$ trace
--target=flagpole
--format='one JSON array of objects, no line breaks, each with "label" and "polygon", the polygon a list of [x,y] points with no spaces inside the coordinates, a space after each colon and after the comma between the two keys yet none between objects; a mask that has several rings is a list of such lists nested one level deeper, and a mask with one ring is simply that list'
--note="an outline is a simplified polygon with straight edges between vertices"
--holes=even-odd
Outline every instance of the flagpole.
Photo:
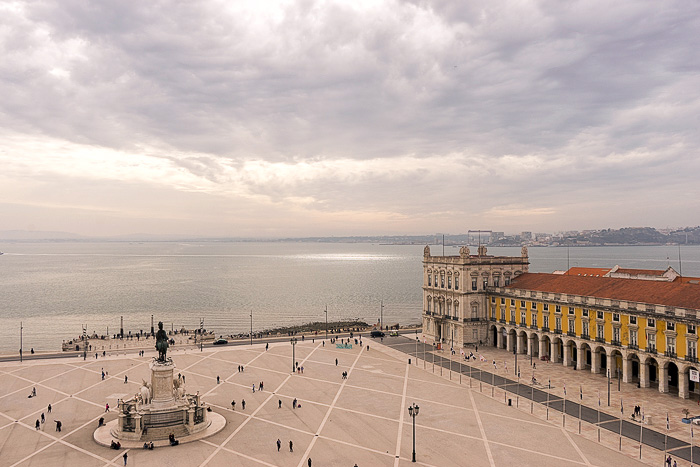
[{"label": "flagpole", "polygon": [[582,388],[580,385],[580,394],[579,413],[579,424],[578,422],[579,428],[579,434],[581,434],[581,419],[582,401]]},{"label": "flagpole", "polygon": [[621,406],[620,424],[619,427],[619,450],[621,451],[622,431],[622,415],[624,414],[623,403],[622,399],[620,400]]},{"label": "flagpole", "polygon": [[644,410],[642,406],[642,419],[640,423],[640,438],[639,451],[639,455],[640,461],[642,458],[642,448],[643,430],[643,426],[645,417],[644,416]]},{"label": "flagpole", "polygon": [[547,401],[546,416],[547,421],[548,419],[549,408],[550,398],[550,394],[548,389],[547,394]]},{"label": "flagpole", "polygon": [[566,406],[566,387],[564,382],[564,394],[563,409],[562,426],[565,427]]},{"label": "flagpole", "polygon": [[690,444],[690,463],[691,467],[693,466],[693,430],[692,421],[691,419],[690,428],[691,439]]},{"label": "flagpole", "polygon": [[600,407],[601,403],[600,396],[600,392],[598,389],[598,398],[597,417],[598,439],[598,442],[600,442]]},{"label": "flagpole", "polygon": [[664,449],[664,461],[666,460],[667,452],[667,442],[668,432],[670,428],[670,425],[668,413],[667,411],[667,419],[666,417],[667,425],[667,430],[665,434]]},{"label": "flagpole", "polygon": [[460,386],[462,382],[462,361],[463,351],[461,348],[460,355]]}]

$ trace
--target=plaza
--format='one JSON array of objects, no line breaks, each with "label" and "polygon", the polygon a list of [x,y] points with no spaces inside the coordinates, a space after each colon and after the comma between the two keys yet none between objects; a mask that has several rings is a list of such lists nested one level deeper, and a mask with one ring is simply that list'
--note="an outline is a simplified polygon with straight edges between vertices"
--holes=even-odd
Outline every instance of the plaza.
[{"label": "plaza", "polygon": [[[349,466],[410,465],[413,449],[413,420],[406,409],[414,403],[421,408],[415,419],[416,464],[428,466],[531,465],[640,465],[631,452],[632,446],[627,440],[622,453],[562,428],[560,419],[543,420],[540,413],[532,415],[523,407],[506,406],[500,388],[493,399],[486,387],[469,389],[467,377],[449,379],[447,370],[441,375],[403,352],[415,345],[413,337],[384,338],[384,344],[364,337],[362,346],[341,349],[321,339],[299,340],[295,347],[296,360],[305,372],[292,373],[292,346],[288,340],[271,344],[266,352],[264,344],[215,347],[174,351],[171,357],[186,380],[188,392],[198,393],[211,408],[227,420],[224,429],[210,437],[172,447],[166,445],[149,451],[139,448],[114,450],[97,444],[92,437],[102,416],[108,422],[116,418],[114,411],[105,412],[105,403],[116,408],[117,400],[132,395],[149,375],[148,364],[156,352],[148,350],[143,358],[133,354],[106,357],[95,360],[63,359],[3,363],[0,367],[0,455],[4,466],[66,465],[89,466],[123,465],[123,455],[126,451],[129,465],[214,466],[231,465],[306,466],[310,457],[314,466],[333,465]],[[662,454],[649,449],[647,453],[657,464]],[[46,419],[38,431],[34,425],[42,412]],[[62,421],[62,432],[56,432],[56,420]],[[291,403],[296,397],[300,406],[294,410]],[[260,382],[264,382],[264,391],[256,390]],[[36,397],[27,397],[36,387]],[[293,453],[289,449],[289,440],[293,441]],[[278,453],[277,438],[282,442]]]}]

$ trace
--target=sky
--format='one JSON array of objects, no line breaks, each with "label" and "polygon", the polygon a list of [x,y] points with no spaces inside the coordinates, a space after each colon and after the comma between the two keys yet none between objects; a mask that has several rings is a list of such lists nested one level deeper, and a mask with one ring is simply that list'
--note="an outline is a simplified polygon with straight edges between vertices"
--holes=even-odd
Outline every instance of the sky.
[{"label": "sky", "polygon": [[700,131],[700,3],[681,1],[364,1],[98,1],[3,1],[0,9],[0,230],[64,231],[93,236],[133,234],[253,237],[461,233],[471,229],[544,232],[631,226],[678,227],[700,224]]}]

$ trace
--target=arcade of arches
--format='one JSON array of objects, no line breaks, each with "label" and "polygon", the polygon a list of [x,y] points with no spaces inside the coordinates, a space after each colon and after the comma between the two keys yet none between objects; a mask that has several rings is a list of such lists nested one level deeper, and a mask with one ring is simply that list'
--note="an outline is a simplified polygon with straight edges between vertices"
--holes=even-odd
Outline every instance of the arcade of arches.
[{"label": "arcade of arches", "polygon": [[663,356],[555,333],[545,332],[499,323],[489,325],[488,342],[502,349],[562,364],[575,370],[587,370],[606,377],[609,368],[611,378],[621,377],[624,383],[636,383],[643,388],[657,388],[662,393],[676,394],[681,398],[688,398],[692,395],[700,399],[700,384],[689,380],[690,369],[700,370],[700,365],[676,360]]}]

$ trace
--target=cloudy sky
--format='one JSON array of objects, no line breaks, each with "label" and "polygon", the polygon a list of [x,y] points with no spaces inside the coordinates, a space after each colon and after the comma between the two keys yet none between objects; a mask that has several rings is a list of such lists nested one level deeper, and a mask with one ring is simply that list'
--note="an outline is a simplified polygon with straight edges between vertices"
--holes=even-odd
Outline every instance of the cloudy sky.
[{"label": "cloudy sky", "polygon": [[56,230],[91,235],[140,233],[226,236],[277,236],[454,233],[475,229],[547,231],[632,226],[683,226],[700,224],[700,3],[680,1],[330,1],[26,1],[0,1],[0,229]]}]

